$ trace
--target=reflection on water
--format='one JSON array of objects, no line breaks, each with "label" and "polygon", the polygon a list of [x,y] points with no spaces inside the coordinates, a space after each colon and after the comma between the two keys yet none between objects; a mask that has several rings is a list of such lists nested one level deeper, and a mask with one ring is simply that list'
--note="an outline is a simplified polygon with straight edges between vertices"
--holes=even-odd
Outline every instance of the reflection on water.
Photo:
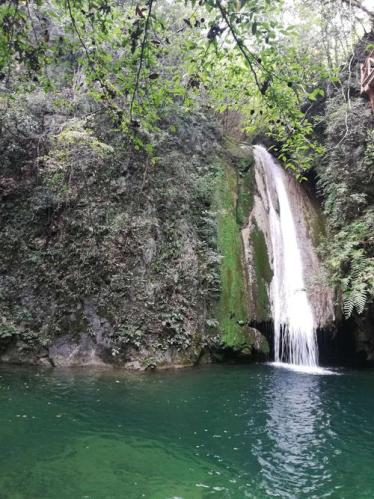
[{"label": "reflection on water", "polygon": [[325,433],[330,432],[329,446],[333,448],[333,439],[334,435],[330,428],[331,415],[321,400],[321,388],[322,378],[317,376],[295,375],[291,372],[286,372],[280,377],[275,370],[267,386],[265,401],[266,407],[266,419],[264,427],[264,438],[258,441],[253,447],[254,452],[257,456],[261,467],[262,485],[264,492],[270,495],[276,491],[283,497],[319,497],[319,490],[326,490],[331,479],[331,475],[325,465],[327,451]]},{"label": "reflection on water", "polygon": [[211,497],[241,499],[245,497],[259,499],[270,497],[305,499],[325,497],[355,499],[374,498],[374,477],[371,469],[374,459],[374,372],[346,373],[340,376],[313,376],[271,366],[226,366],[149,375],[133,375],[117,372],[9,370],[0,367],[0,498],[8,499],[108,499],[166,498],[203,499]]}]

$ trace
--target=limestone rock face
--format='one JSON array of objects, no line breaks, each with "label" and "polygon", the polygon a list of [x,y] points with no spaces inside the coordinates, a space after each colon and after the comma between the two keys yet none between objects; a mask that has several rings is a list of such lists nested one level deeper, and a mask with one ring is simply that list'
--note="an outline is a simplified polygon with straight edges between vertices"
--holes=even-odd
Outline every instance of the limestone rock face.
[{"label": "limestone rock face", "polygon": [[[30,135],[24,150],[21,141],[14,145],[14,133],[2,137],[3,149],[17,151],[0,164],[0,182],[6,187],[0,190],[0,238],[4,242],[0,247],[0,355],[4,362],[45,364],[59,366],[98,365],[106,364],[141,369],[154,365],[159,368],[195,364],[201,357],[210,358],[210,351],[228,343],[234,347],[252,339],[246,331],[245,287],[241,257],[240,228],[235,219],[235,171],[216,120],[201,113],[177,113],[161,124],[161,129],[147,138],[154,148],[158,166],[153,165],[145,152],[136,150],[124,134],[113,131],[113,122],[98,114],[89,129],[67,111],[55,115],[43,96],[31,95],[17,112],[32,116],[34,124],[55,138],[63,131],[73,134],[65,145],[67,154],[61,154],[57,140],[46,141],[43,151]],[[226,284],[220,275],[220,263],[226,261],[225,274],[228,280],[234,271],[236,296],[229,290],[230,300],[218,313],[216,306]],[[73,173],[68,185],[57,183],[54,165],[63,171],[70,168]],[[220,243],[228,234],[236,244],[235,252],[228,254]],[[230,186],[225,190],[224,171],[230,171]],[[86,138],[82,157],[81,141],[69,140],[77,136]],[[222,205],[227,193],[231,197],[226,207]],[[35,178],[30,174],[30,165],[35,165]],[[217,190],[223,193],[216,205]]]},{"label": "limestone rock face", "polygon": [[100,354],[101,347],[95,343],[89,335],[86,334],[82,334],[75,338],[69,335],[62,336],[56,339],[49,348],[48,355],[52,365],[56,367],[89,366],[95,366],[106,365],[99,354]]}]

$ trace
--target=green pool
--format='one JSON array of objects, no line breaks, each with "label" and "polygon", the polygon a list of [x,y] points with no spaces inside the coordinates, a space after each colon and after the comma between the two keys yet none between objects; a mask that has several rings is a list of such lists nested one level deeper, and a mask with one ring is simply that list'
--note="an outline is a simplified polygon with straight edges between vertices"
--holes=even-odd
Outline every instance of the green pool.
[{"label": "green pool", "polygon": [[0,367],[0,499],[85,498],[185,498],[263,498],[267,497],[296,498],[374,498],[374,371],[342,371],[340,375],[317,375],[301,374],[267,365],[251,366],[223,366],[149,374],[79,370],[49,371]]}]

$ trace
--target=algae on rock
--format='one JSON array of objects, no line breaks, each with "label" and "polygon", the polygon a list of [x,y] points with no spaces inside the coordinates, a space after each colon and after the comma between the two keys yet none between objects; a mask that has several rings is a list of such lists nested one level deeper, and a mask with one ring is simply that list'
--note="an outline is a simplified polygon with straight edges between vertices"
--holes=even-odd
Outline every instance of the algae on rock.
[{"label": "algae on rock", "polygon": [[217,309],[221,338],[224,345],[244,355],[250,355],[255,352],[267,355],[269,349],[266,339],[254,328],[248,327],[251,319],[241,231],[249,215],[252,203],[252,187],[251,156],[239,150],[240,155],[235,148],[231,153],[231,162],[227,158],[220,166],[220,172],[216,180],[215,206],[217,211],[217,221],[218,249],[222,258],[220,266],[221,284],[221,291]]},{"label": "algae on rock", "polygon": [[248,321],[247,300],[242,261],[242,251],[240,233],[236,218],[236,177],[234,169],[228,165],[224,165],[222,173],[217,180],[216,202],[217,212],[218,250],[222,256],[221,269],[221,292],[218,307],[218,316],[223,342],[229,346],[233,346],[246,343],[247,336],[243,331],[242,325]]}]

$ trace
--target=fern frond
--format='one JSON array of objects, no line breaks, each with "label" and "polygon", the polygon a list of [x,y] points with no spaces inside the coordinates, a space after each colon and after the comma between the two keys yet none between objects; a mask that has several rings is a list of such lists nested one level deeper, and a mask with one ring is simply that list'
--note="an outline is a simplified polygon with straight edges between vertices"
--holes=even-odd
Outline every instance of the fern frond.
[{"label": "fern frond", "polygon": [[343,298],[343,311],[345,318],[347,318],[348,319],[352,314],[354,307],[354,302],[351,296],[351,294],[349,295],[345,295]]},{"label": "fern frond", "polygon": [[367,302],[368,298],[368,288],[366,284],[367,283],[361,283],[360,285],[355,287],[354,290],[354,295],[355,307],[358,313],[360,314],[363,312]]},{"label": "fern frond", "polygon": [[368,296],[366,285],[362,283],[360,283],[354,287],[343,295],[343,311],[346,318],[348,318],[352,315],[354,308],[359,315],[364,311]]}]

